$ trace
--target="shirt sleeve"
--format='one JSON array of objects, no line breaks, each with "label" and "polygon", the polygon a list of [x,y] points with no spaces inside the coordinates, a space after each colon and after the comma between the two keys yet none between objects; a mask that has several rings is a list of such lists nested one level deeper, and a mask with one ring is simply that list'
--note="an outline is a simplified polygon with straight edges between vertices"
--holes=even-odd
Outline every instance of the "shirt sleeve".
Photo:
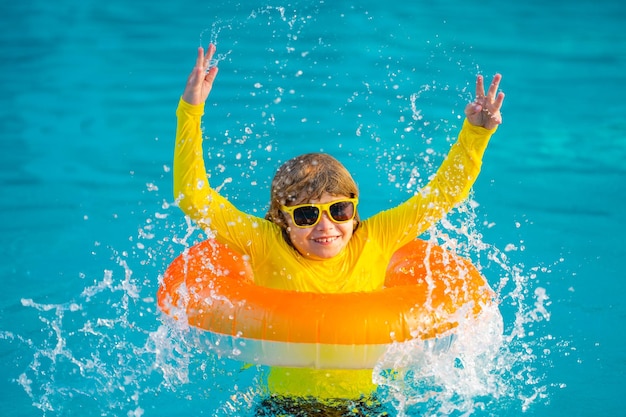
[{"label": "shirt sleeve", "polygon": [[177,125],[173,167],[174,185],[174,196],[181,210],[205,230],[211,229],[216,235],[216,239],[243,253],[250,254],[260,249],[263,244],[264,233],[270,233],[271,224],[266,220],[248,214],[238,209],[210,186],[205,167],[202,148],[202,140],[201,119],[204,112],[204,105],[192,105],[181,99],[177,109]]},{"label": "shirt sleeve", "polygon": [[369,236],[375,239],[379,239],[380,244],[392,253],[418,236],[439,220],[457,204],[465,200],[480,171],[483,156],[490,138],[496,129],[488,130],[482,127],[475,126],[465,120],[457,141],[450,149],[449,153],[431,181],[415,195],[402,204],[394,208],[377,214],[365,221]]}]

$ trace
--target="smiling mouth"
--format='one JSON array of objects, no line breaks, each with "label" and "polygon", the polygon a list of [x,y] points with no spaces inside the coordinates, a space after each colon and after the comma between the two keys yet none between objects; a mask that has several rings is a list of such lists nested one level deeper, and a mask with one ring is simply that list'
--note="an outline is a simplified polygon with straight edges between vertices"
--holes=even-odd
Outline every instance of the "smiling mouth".
[{"label": "smiling mouth", "polygon": [[321,238],[313,239],[314,242],[322,244],[328,244],[333,242],[338,239],[339,239],[339,236],[332,236],[330,237],[325,237]]}]

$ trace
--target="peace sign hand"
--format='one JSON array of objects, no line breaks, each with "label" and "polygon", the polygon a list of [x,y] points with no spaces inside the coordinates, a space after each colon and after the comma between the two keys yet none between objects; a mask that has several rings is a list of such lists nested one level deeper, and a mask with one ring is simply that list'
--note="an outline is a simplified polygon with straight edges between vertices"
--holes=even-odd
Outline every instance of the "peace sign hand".
[{"label": "peace sign hand", "polygon": [[184,101],[190,104],[195,105],[201,104],[205,102],[212,88],[213,82],[219,69],[215,66],[209,66],[216,49],[214,45],[210,44],[205,55],[202,47],[198,47],[198,53],[195,66],[188,78],[184,93],[182,97]]},{"label": "peace sign hand", "polygon": [[476,97],[474,101],[466,106],[465,110],[465,114],[469,122],[473,125],[483,127],[490,130],[502,123],[502,116],[500,111],[504,98],[504,92],[498,92],[499,83],[502,77],[500,74],[496,74],[494,77],[486,95],[485,96],[484,87],[483,76],[478,75],[476,82]]}]

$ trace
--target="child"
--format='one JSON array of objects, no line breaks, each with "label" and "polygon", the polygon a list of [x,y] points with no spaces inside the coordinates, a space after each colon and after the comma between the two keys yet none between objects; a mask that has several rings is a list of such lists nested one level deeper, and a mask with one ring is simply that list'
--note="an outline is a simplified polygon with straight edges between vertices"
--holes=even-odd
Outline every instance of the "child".
[{"label": "child", "polygon": [[[482,76],[477,76],[475,101],[466,106],[464,123],[458,139],[432,180],[418,193],[398,206],[361,221],[357,211],[359,193],[356,184],[346,169],[334,157],[319,153],[306,154],[289,160],[279,168],[271,185],[270,207],[265,220],[242,212],[209,186],[203,159],[201,123],[205,103],[219,69],[209,65],[216,48],[210,44],[207,52],[199,48],[195,67],[189,77],[177,110],[178,120],[174,160],[174,193],[180,208],[204,229],[213,231],[216,239],[249,257],[257,285],[288,290],[333,293],[379,290],[383,287],[386,268],[393,253],[422,233],[467,196],[479,173],[482,157],[491,136],[502,121],[500,111],[505,94],[498,91],[501,76],[496,74],[485,95]],[[375,390],[370,370],[325,370],[273,367],[268,374],[268,389],[276,403],[321,402],[361,399],[365,403]]]}]

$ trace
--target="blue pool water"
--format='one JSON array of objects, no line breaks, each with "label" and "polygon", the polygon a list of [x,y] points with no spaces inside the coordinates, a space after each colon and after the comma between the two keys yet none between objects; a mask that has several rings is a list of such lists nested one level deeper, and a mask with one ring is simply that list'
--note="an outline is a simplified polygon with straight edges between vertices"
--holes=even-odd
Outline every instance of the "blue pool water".
[{"label": "blue pool water", "polygon": [[[0,398],[3,416],[110,415],[246,415],[255,401],[260,369],[195,351],[193,346],[178,341],[156,310],[154,298],[160,275],[181,249],[199,237],[172,202],[171,167],[176,105],[199,44],[217,43],[220,72],[205,115],[207,165],[215,185],[224,183],[223,193],[250,212],[265,214],[270,179],[279,162],[301,152],[323,150],[336,155],[353,173],[362,190],[361,208],[364,218],[408,197],[411,168],[417,167],[422,178],[432,173],[460,126],[463,107],[472,94],[475,74],[503,73],[504,122],[489,146],[471,205],[465,205],[431,233],[448,242],[474,242],[467,251],[499,293],[505,328],[504,347],[487,367],[492,378],[484,385],[441,377],[434,387],[390,387],[387,405],[399,415],[622,416],[626,369],[624,242],[626,178],[626,106],[622,97],[626,81],[626,3],[616,1],[434,2],[254,2],[40,1],[6,3],[0,35],[3,81],[0,85],[0,283]],[[428,389],[438,394],[424,401]]]}]

